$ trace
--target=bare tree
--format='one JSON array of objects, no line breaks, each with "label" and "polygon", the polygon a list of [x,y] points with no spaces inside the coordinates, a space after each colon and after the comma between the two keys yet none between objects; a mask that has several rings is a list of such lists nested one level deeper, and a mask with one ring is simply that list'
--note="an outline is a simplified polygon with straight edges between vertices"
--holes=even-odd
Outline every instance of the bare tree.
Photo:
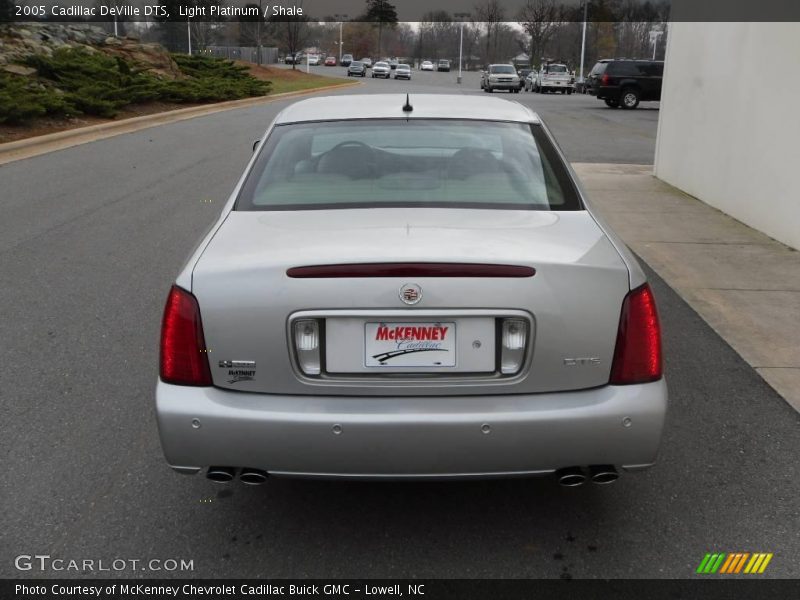
[{"label": "bare tree", "polygon": [[529,46],[528,51],[532,65],[536,63],[544,51],[548,42],[561,25],[562,17],[560,7],[555,0],[527,0],[526,4],[519,11],[517,20],[529,37]]},{"label": "bare tree", "polygon": [[486,41],[485,62],[490,63],[495,59],[497,47],[496,33],[500,23],[505,19],[505,13],[504,9],[498,0],[488,0],[485,4],[476,6],[475,11],[477,21],[483,23],[486,30]]},{"label": "bare tree", "polygon": [[[294,56],[305,47],[310,37],[309,18],[304,15],[300,16],[298,15],[288,16],[279,17],[273,21],[275,28],[275,36],[287,50],[287,54]],[[302,8],[302,0],[295,1],[296,6]],[[292,61],[292,69],[296,68],[295,61]]]}]

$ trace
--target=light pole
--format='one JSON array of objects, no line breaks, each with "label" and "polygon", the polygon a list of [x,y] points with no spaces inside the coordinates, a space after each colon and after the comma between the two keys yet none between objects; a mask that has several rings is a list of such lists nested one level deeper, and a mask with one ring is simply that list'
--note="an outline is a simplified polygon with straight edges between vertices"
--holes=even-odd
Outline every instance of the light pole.
[{"label": "light pole", "polygon": [[459,67],[457,81],[458,85],[462,83],[462,72],[463,50],[463,30],[465,21],[470,18],[470,13],[454,13],[454,17],[460,20],[460,32],[459,55]]},{"label": "light pole", "polygon": [[653,45],[653,55],[652,60],[656,60],[656,52],[658,40],[663,33],[663,31],[658,29],[654,29],[649,32],[650,40]]},{"label": "light pole", "polygon": [[582,31],[581,54],[579,78],[579,82],[581,85],[581,91],[585,90],[584,79],[585,46],[586,40],[587,21],[588,5],[588,0],[584,0],[584,14]]},{"label": "light pole", "polygon": [[260,66],[261,64],[261,22],[263,13],[262,6],[262,0],[259,0],[259,12],[257,26],[257,59],[256,64]]},{"label": "light pole", "polygon": [[335,14],[333,17],[339,21],[339,64],[341,64],[343,52],[343,22],[348,18],[348,14]]},{"label": "light pole", "polygon": [[191,33],[190,20],[187,16],[187,25],[188,47],[188,53],[191,57],[192,53],[192,46]]}]

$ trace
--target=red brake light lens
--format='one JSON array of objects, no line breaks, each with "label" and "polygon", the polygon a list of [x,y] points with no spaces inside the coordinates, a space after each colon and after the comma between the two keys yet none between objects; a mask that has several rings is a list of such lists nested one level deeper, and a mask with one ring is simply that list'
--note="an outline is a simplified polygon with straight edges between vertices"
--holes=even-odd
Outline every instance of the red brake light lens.
[{"label": "red brake light lens", "polygon": [[610,78],[608,74],[603,74],[601,78],[601,85],[607,86],[610,82]]},{"label": "red brake light lens", "polygon": [[195,386],[211,386],[212,382],[204,338],[198,302],[192,293],[173,285],[168,296],[163,316],[160,345],[160,377],[162,381],[173,384]]},{"label": "red brake light lens", "polygon": [[655,300],[649,285],[646,283],[628,294],[623,302],[613,363],[609,382],[614,385],[627,385],[656,381],[662,377],[662,357],[660,325]]}]

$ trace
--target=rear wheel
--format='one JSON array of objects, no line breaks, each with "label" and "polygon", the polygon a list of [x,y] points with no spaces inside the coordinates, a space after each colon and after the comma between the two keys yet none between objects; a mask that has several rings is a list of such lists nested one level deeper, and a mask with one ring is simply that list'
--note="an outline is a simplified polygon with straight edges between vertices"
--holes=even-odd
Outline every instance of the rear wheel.
[{"label": "rear wheel", "polygon": [[613,108],[617,108],[619,107],[619,103],[617,100],[605,99],[605,103],[608,107]]},{"label": "rear wheel", "polygon": [[628,109],[634,109],[638,106],[639,102],[639,94],[636,90],[632,89],[623,90],[620,103],[623,108]]},{"label": "rear wheel", "polygon": [[567,92],[568,95],[570,95],[574,92],[573,91],[572,89],[568,89]]}]

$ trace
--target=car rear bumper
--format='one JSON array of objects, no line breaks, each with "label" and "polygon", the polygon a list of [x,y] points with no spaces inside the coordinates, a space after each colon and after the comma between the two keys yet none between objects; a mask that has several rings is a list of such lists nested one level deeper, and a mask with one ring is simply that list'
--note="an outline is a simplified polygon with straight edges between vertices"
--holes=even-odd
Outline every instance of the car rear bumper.
[{"label": "car rear bumper", "polygon": [[485,396],[381,397],[301,396],[244,393],[213,388],[184,387],[158,382],[156,390],[157,421],[166,461],[178,471],[192,473],[211,465],[258,468],[274,474],[311,477],[394,478],[479,477],[545,474],[564,467],[609,464],[632,470],[654,463],[666,414],[667,388],[664,379],[648,384],[625,386],[605,386],[588,390],[542,394]]},{"label": "car rear bumper", "polygon": [[620,88],[617,86],[600,86],[596,88],[592,88],[590,92],[594,95],[599,99],[617,100],[618,102],[621,92]]}]

